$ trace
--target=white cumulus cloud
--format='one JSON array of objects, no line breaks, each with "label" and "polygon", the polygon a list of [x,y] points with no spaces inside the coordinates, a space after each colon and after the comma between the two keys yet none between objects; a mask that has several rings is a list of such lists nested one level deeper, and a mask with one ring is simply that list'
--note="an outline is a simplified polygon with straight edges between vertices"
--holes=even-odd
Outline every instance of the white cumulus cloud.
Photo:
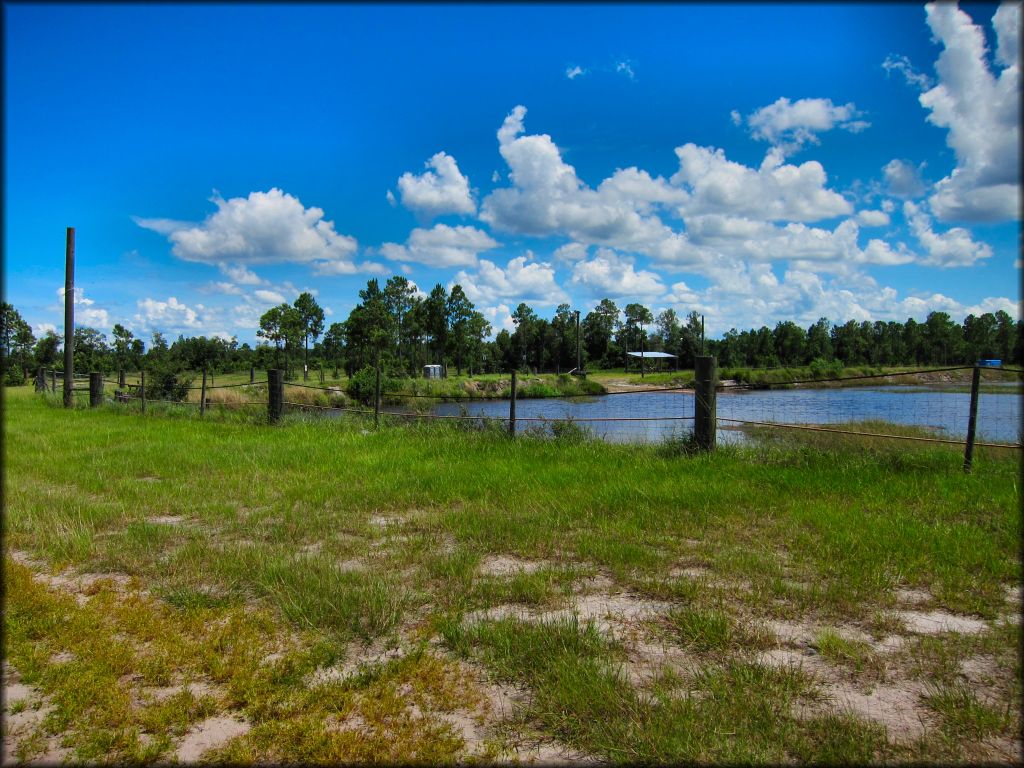
[{"label": "white cumulus cloud", "polygon": [[[861,114],[854,104],[836,105],[830,99],[818,98],[803,98],[794,102],[783,96],[771,104],[756,110],[746,117],[746,121],[754,138],[768,142],[780,148],[787,154],[796,151],[806,144],[819,144],[818,134],[837,128],[856,133],[870,126],[868,122],[858,119]],[[733,111],[733,122],[737,121],[738,115]]]},{"label": "white cumulus cloud", "polygon": [[862,210],[857,213],[856,219],[859,224],[869,227],[877,227],[890,225],[890,216],[883,210]]},{"label": "white cumulus cloud", "polygon": [[498,247],[499,243],[482,230],[469,226],[450,226],[443,224],[437,224],[432,229],[415,228],[410,234],[405,245],[386,243],[379,250],[384,257],[394,261],[415,262],[437,267],[472,266],[476,264],[478,253]]},{"label": "white cumulus cloud", "polygon": [[429,217],[449,213],[472,215],[476,213],[476,205],[471,192],[468,178],[461,173],[454,158],[443,151],[435,154],[425,164],[428,170],[419,176],[406,172],[397,180],[403,205],[413,211]]},{"label": "white cumulus cloud", "polygon": [[138,312],[134,317],[135,322],[142,328],[146,330],[173,331],[195,330],[201,327],[199,312],[201,305],[195,309],[181,302],[177,298],[172,296],[165,301],[161,301],[148,297],[137,301]]},{"label": "white cumulus cloud", "polygon": [[569,295],[557,285],[553,268],[550,264],[533,260],[533,254],[527,251],[527,255],[511,258],[503,269],[487,259],[481,259],[477,271],[472,273],[463,270],[458,272],[452,284],[460,284],[472,302],[483,304],[497,304],[501,299],[517,302],[530,302],[546,306],[569,301]]},{"label": "white cumulus cloud", "polygon": [[362,265],[357,265],[351,260],[357,249],[357,242],[353,237],[337,233],[334,224],[324,219],[324,211],[316,207],[307,208],[295,197],[277,188],[264,192],[251,192],[248,197],[225,199],[216,194],[212,199],[218,210],[200,223],[132,217],[138,225],[165,235],[173,245],[171,253],[185,260],[216,265],[235,265],[285,263],[290,262],[310,264],[321,269],[329,269],[340,262],[350,266],[356,271],[361,271]]},{"label": "white cumulus cloud", "polygon": [[1020,3],[1003,3],[992,20],[997,36],[996,64],[1002,69],[997,76],[990,68],[983,30],[953,3],[926,4],[927,21],[935,38],[944,48],[936,63],[938,84],[920,94],[919,101],[929,112],[928,121],[948,130],[947,145],[955,152],[957,163],[952,172],[937,183],[929,200],[930,209],[940,220],[989,221],[1016,220],[1020,214],[1020,63],[1019,59]]},{"label": "white cumulus cloud", "polygon": [[679,163],[679,170],[670,179],[671,183],[689,190],[690,198],[679,207],[683,216],[717,213],[762,220],[815,221],[852,213],[851,204],[839,194],[826,188],[827,176],[820,162],[810,161],[798,165],[784,164],[778,154],[770,151],[759,169],[754,169],[727,159],[723,150],[688,143],[675,150]]},{"label": "white cumulus cloud", "polygon": [[910,228],[928,254],[922,261],[923,264],[945,268],[950,267],[970,266],[982,259],[990,257],[992,253],[991,246],[974,241],[966,229],[958,227],[953,228],[943,233],[934,233],[930,218],[921,208],[908,200],[904,205],[903,212]]},{"label": "white cumulus cloud", "polygon": [[635,300],[652,300],[665,293],[665,287],[656,273],[646,270],[636,270],[633,259],[617,254],[612,249],[602,248],[597,251],[593,259],[580,261],[573,267],[571,283],[584,289],[593,297],[629,298]]},{"label": "white cumulus cloud", "polygon": [[906,199],[914,199],[924,194],[926,188],[921,176],[922,165],[917,167],[906,161],[898,159],[893,159],[882,168],[887,188],[889,194]]}]

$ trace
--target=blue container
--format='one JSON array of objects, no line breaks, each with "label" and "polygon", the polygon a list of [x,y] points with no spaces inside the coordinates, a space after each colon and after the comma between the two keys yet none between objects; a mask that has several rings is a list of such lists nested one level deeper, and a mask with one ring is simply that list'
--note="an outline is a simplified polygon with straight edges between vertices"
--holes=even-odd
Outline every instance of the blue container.
[{"label": "blue container", "polygon": [[985,367],[1001,367],[1002,364],[1000,359],[989,359],[985,360],[979,360],[977,363],[978,366]]}]

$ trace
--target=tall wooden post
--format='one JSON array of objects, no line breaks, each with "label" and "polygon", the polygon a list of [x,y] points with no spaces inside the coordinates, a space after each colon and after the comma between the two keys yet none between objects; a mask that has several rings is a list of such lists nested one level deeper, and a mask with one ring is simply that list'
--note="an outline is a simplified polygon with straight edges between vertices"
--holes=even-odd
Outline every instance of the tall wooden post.
[{"label": "tall wooden post", "polygon": [[57,390],[56,387],[56,370],[52,368],[50,372],[51,376],[51,389],[53,394],[55,395]]},{"label": "tall wooden post", "polygon": [[965,473],[970,473],[972,468],[973,456],[976,430],[978,399],[979,399],[980,379],[980,367],[976,365],[973,367],[970,399],[968,429],[965,448],[963,469]]},{"label": "tall wooden post", "polygon": [[145,370],[141,370],[141,383],[140,387],[141,401],[141,412],[145,414],[146,404],[145,374]]},{"label": "tall wooden post", "polygon": [[375,429],[379,427],[381,408],[381,378],[379,360],[375,368],[375,385],[374,408],[374,421]]},{"label": "tall wooden post", "polygon": [[696,381],[694,403],[694,433],[696,443],[699,449],[708,451],[714,450],[716,443],[716,402],[717,362],[715,356],[698,356],[695,360],[695,369]]},{"label": "tall wooden post", "polygon": [[202,370],[201,398],[200,407],[200,415],[202,418],[205,414],[206,406],[207,370],[205,366]]},{"label": "tall wooden post", "polygon": [[118,387],[124,388],[126,384],[126,374],[124,369],[120,368],[118,372]]},{"label": "tall wooden post", "polygon": [[268,375],[268,423],[275,424],[279,422],[281,418],[283,410],[283,371],[280,369],[271,369],[267,371]]},{"label": "tall wooden post", "polygon": [[43,368],[39,366],[35,379],[35,390],[37,393],[44,392],[47,387],[45,379],[45,373]]},{"label": "tall wooden post", "polygon": [[89,400],[91,408],[99,407],[102,403],[103,399],[103,380],[101,372],[89,372]]},{"label": "tall wooden post", "polygon": [[75,231],[74,227],[68,227],[66,233],[66,265],[65,288],[64,359],[63,403],[65,408],[73,408],[74,367],[73,363],[74,343],[74,269],[75,247]]},{"label": "tall wooden post", "polygon": [[517,385],[517,373],[514,368],[511,373],[511,389],[509,411],[509,433],[510,437],[515,437],[516,431],[516,407]]},{"label": "tall wooden post", "polygon": [[250,384],[254,384],[255,378],[255,370],[254,366],[250,366]]}]

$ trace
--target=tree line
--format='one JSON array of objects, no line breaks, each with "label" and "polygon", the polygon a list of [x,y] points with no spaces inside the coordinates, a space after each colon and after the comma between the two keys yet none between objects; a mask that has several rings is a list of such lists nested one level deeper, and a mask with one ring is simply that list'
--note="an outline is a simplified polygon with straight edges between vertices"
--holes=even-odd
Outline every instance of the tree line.
[{"label": "tree line", "polygon": [[[362,369],[379,365],[392,376],[419,376],[428,363],[470,374],[507,371],[568,372],[580,365],[586,370],[624,367],[630,351],[661,351],[677,356],[675,363],[680,369],[692,369],[696,355],[715,354],[721,367],[796,367],[822,361],[854,365],[960,365],[991,358],[1024,365],[1024,322],[1003,311],[968,316],[959,324],[945,312],[931,312],[924,321],[847,321],[837,325],[822,317],[806,328],[791,321],[740,331],[732,328],[719,339],[704,339],[702,317],[694,310],[681,319],[671,308],[654,315],[643,303],[628,303],[621,309],[607,297],[585,316],[562,303],[548,319],[523,302],[512,313],[513,330],[502,328],[491,340],[492,326],[457,283],[449,290],[439,283],[425,295],[403,276],[392,276],[382,287],[377,279],[368,280],[348,318],[325,327],[325,313],[310,292],[270,309],[260,317],[256,346],[217,337],[180,337],[170,343],[161,332],[153,332],[147,344],[119,323],[113,326],[111,340],[95,328],[76,326],[74,350],[76,371],[155,370],[166,371],[207,370],[216,373],[280,367],[291,380],[322,367],[352,377]],[[62,336],[50,330],[38,339],[12,304],[0,304],[0,348],[4,383],[21,384],[39,367],[62,367]]]}]

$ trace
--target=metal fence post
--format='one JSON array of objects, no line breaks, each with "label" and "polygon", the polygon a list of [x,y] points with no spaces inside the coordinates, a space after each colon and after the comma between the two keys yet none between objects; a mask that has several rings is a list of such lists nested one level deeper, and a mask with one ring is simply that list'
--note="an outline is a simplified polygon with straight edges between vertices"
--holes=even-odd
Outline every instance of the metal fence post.
[{"label": "metal fence post", "polygon": [[514,368],[511,373],[511,390],[509,410],[509,433],[510,437],[515,437],[516,431],[516,401],[517,379],[517,373]]},{"label": "metal fence post", "polygon": [[694,403],[694,433],[697,446],[700,450],[710,451],[715,449],[716,443],[716,403],[717,361],[714,356],[697,356],[695,360],[695,373],[696,381]]},{"label": "metal fence post", "polygon": [[103,380],[101,372],[89,372],[89,399],[91,408],[99,407],[102,403],[103,395]]},{"label": "metal fence post", "polygon": [[375,366],[375,385],[374,408],[374,422],[375,428],[379,428],[380,415],[381,411],[381,377],[379,363]]},{"label": "metal fence post", "polygon": [[980,381],[980,367],[977,364],[973,367],[970,399],[968,428],[965,449],[963,469],[965,473],[970,473],[972,466],[976,429],[978,401],[979,397]]},{"label": "metal fence post", "polygon": [[141,398],[141,412],[145,414],[146,404],[145,375],[145,371],[143,369],[141,372],[141,386],[140,390]]},{"label": "metal fence post", "polygon": [[207,370],[204,365],[202,372],[201,399],[200,406],[200,416],[205,416],[206,404]]},{"label": "metal fence post", "polygon": [[268,375],[268,420],[270,424],[275,424],[279,422],[281,418],[283,410],[283,371],[279,369],[271,369],[267,371]]}]

